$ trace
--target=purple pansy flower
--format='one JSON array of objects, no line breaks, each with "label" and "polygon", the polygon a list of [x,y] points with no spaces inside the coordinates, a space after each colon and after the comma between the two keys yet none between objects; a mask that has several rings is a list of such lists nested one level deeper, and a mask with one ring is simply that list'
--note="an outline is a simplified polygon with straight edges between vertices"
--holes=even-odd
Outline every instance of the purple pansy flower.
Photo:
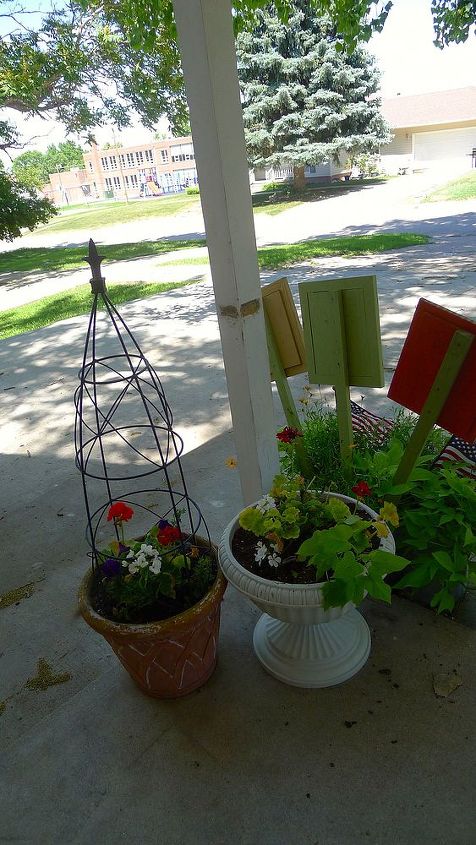
[{"label": "purple pansy flower", "polygon": [[170,524],[167,520],[161,519],[158,523],[158,528],[162,530],[163,529],[169,526],[170,526]]},{"label": "purple pansy flower", "polygon": [[120,574],[121,570],[121,562],[114,558],[107,558],[101,565],[101,570],[103,574],[107,577],[114,577]]}]

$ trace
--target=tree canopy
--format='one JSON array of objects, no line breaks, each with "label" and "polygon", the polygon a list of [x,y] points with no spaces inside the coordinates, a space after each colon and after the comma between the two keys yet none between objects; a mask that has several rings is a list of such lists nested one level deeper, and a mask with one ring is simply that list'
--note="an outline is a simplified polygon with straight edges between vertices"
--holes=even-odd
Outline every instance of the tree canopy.
[{"label": "tree canopy", "polygon": [[[354,49],[359,41],[368,41],[372,34],[383,29],[390,11],[399,0],[308,0],[308,6],[319,16],[328,14],[336,31],[346,48]],[[475,32],[476,10],[476,0],[428,0],[432,15],[435,35],[435,45],[441,48],[451,43],[460,43],[466,41],[470,34]],[[268,6],[267,0],[235,0],[236,16],[236,25],[239,29],[248,28],[257,11]],[[283,22],[287,21],[295,6],[294,0],[278,0],[275,4],[277,14]]]},{"label": "tree canopy", "polygon": [[380,144],[390,140],[389,130],[380,113],[379,76],[373,56],[362,47],[358,47],[350,54],[336,49],[335,31],[328,17],[318,17],[311,11],[307,0],[295,0],[293,13],[286,24],[280,22],[273,5],[257,13],[256,25],[252,32],[243,32],[237,39],[238,70],[243,100],[243,114],[249,161],[254,166],[279,166],[292,164],[295,169],[295,180],[304,181],[304,165],[317,165],[328,160],[344,162],[350,155],[377,152]]},{"label": "tree canopy", "polygon": [[6,240],[10,241],[21,235],[21,228],[33,229],[38,223],[47,222],[56,211],[52,205],[47,199],[39,198],[33,188],[29,188],[17,182],[14,177],[8,174],[0,166],[0,240]]},{"label": "tree canopy", "polygon": [[[390,11],[399,0],[308,0],[309,7],[317,16],[329,15],[335,29],[346,48],[353,49],[359,41],[368,41],[372,33],[383,29]],[[138,42],[146,47],[158,27],[170,40],[175,38],[172,0],[122,0],[122,13],[129,27],[129,31]],[[451,43],[460,43],[466,41],[470,33],[474,33],[476,17],[476,0],[427,0],[432,13],[435,35],[435,44],[441,48]],[[269,5],[269,0],[233,0],[235,28],[237,32],[252,28],[256,25],[256,13]],[[287,21],[295,6],[294,0],[275,0],[276,12],[282,22]]]},{"label": "tree canopy", "polygon": [[45,153],[37,151],[26,151],[15,158],[12,164],[12,170],[19,182],[28,187],[41,188],[48,182],[49,174],[66,170],[75,167],[84,167],[82,148],[71,140],[54,145],[49,145]]},{"label": "tree canopy", "polygon": [[[154,30],[148,28],[147,37],[138,38],[135,22],[129,16],[131,4],[108,0],[68,0],[61,8],[55,8],[44,16],[39,26],[31,26],[26,12],[10,13],[11,3],[0,2],[5,11],[3,17],[10,21],[9,31],[0,36],[0,108],[9,108],[24,114],[48,116],[61,122],[68,133],[83,133],[91,135],[96,127],[110,121],[120,128],[130,124],[134,114],[139,115],[143,125],[153,129],[160,115],[165,114],[173,127],[179,129],[188,116],[177,44],[165,31],[171,24],[168,15],[162,16]],[[19,138],[5,137],[5,126],[2,135],[0,147],[6,148]],[[140,1],[140,10],[144,13],[149,3]]]}]

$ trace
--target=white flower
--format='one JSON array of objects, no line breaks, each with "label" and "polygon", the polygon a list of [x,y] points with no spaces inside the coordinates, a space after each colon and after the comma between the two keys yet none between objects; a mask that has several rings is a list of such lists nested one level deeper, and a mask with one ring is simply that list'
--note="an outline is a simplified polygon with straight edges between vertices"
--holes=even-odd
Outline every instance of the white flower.
[{"label": "white flower", "polygon": [[281,558],[278,554],[274,553],[273,554],[268,556],[268,564],[273,567],[278,567],[281,562]]},{"label": "white flower", "polygon": [[256,507],[259,512],[263,514],[272,509],[276,508],[276,503],[274,498],[268,494],[263,497],[257,502]]},{"label": "white flower", "polygon": [[265,544],[260,541],[256,544],[255,559],[255,563],[261,564],[262,560],[268,555],[268,550]]},{"label": "white flower", "polygon": [[130,574],[133,575],[137,573],[139,569],[139,568],[136,562],[131,562],[128,567],[129,571]]},{"label": "white flower", "polygon": [[139,552],[136,557],[135,564],[136,564],[138,568],[144,568],[148,566],[149,562],[145,554],[141,552]]},{"label": "white flower", "polygon": [[161,570],[162,562],[159,556],[157,556],[150,565],[149,568],[150,572],[155,575],[159,574]]},{"label": "white flower", "polygon": [[132,560],[135,556],[135,552],[131,549],[127,555],[126,558],[128,560]]},{"label": "white flower", "polygon": [[156,551],[151,545],[143,544],[142,544],[140,548],[140,552],[147,555],[153,556],[156,552]]},{"label": "white flower", "polygon": [[122,562],[122,566],[126,568],[130,565],[129,564],[127,560],[123,560]]}]

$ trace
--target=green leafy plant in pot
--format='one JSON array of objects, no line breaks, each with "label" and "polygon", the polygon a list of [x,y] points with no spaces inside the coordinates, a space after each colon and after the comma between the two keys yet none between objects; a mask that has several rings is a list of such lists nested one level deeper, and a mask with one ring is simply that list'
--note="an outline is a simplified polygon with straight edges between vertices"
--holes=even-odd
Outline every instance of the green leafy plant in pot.
[{"label": "green leafy plant in pot", "polygon": [[367,594],[390,602],[391,590],[384,580],[388,573],[400,571],[408,564],[407,560],[394,554],[395,545],[387,523],[397,523],[398,517],[395,506],[385,502],[379,514],[367,507],[362,500],[370,491],[364,483],[356,486],[355,498],[318,491],[300,476],[286,477],[276,476],[270,493],[243,511],[227,527],[219,548],[220,563],[226,577],[264,612],[255,629],[254,645],[258,658],[270,673],[287,683],[311,687],[328,686],[348,679],[364,665],[370,651],[370,632],[365,621],[355,608]]}]

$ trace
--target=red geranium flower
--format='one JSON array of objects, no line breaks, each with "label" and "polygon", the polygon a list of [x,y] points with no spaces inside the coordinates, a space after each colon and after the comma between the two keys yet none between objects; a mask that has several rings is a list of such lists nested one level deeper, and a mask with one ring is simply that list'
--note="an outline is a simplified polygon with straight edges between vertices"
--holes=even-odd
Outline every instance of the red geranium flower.
[{"label": "red geranium flower", "polygon": [[170,545],[176,541],[181,539],[181,533],[180,529],[175,526],[168,525],[163,528],[159,529],[157,536],[157,540],[159,544],[165,546]]},{"label": "red geranium flower", "polygon": [[352,487],[352,491],[360,498],[364,498],[372,494],[372,490],[365,481],[360,481]]},{"label": "red geranium flower", "polygon": [[290,443],[294,441],[298,437],[302,437],[302,433],[298,429],[288,426],[286,426],[276,435],[277,439],[284,443]]},{"label": "red geranium flower", "polygon": [[113,520],[118,523],[126,522],[131,519],[134,513],[133,509],[128,506],[123,502],[118,501],[114,503],[109,509],[107,517],[107,521]]}]

